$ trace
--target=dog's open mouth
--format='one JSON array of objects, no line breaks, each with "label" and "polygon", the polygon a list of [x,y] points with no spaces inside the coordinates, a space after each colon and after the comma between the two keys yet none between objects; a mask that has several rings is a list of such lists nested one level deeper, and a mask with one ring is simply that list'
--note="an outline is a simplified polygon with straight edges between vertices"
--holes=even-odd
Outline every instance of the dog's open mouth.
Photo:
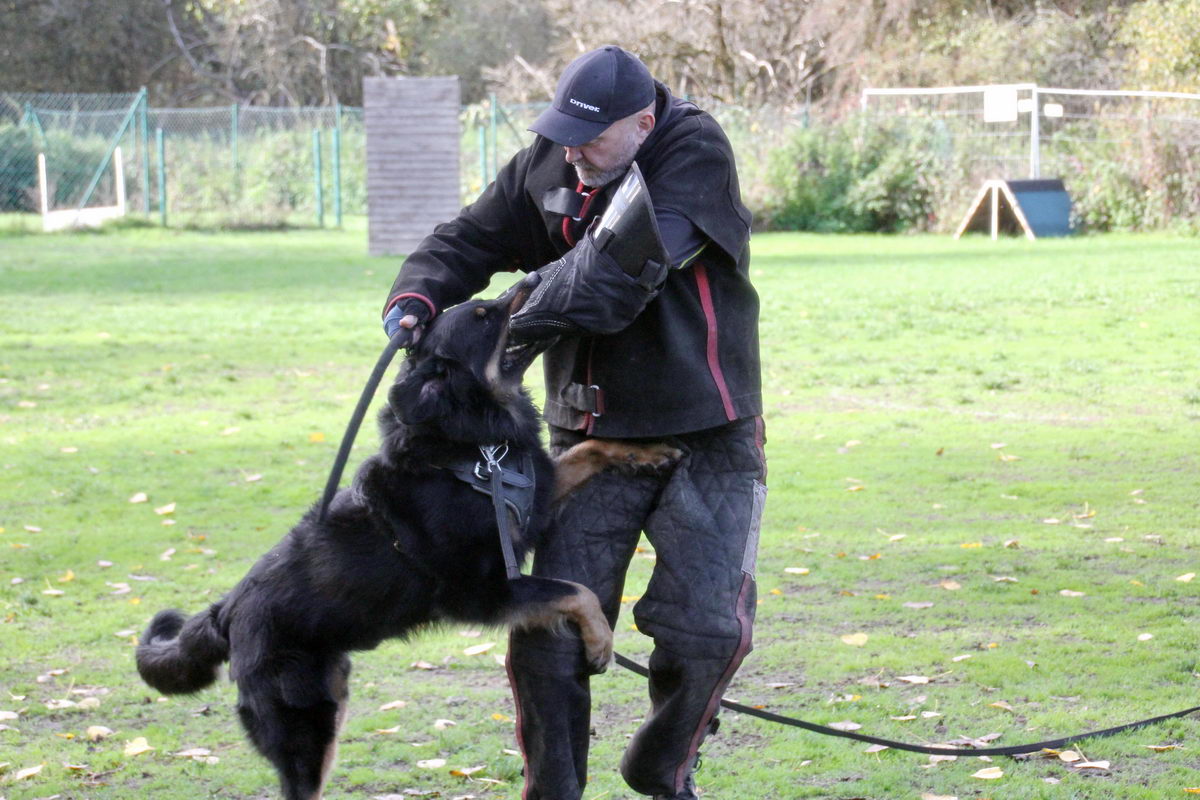
[{"label": "dog's open mouth", "polygon": [[500,363],[501,371],[506,378],[521,377],[534,360],[554,343],[554,338],[546,340],[522,341],[517,343],[509,342],[504,351]]}]

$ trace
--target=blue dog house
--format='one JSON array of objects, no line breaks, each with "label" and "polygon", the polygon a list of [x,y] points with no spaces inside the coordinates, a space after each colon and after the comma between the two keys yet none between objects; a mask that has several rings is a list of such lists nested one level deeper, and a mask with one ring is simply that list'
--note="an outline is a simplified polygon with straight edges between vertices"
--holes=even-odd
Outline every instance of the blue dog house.
[{"label": "blue dog house", "polygon": [[1069,196],[1061,179],[1031,179],[1027,180],[989,180],[985,182],[955,234],[956,239],[969,231],[989,231],[994,241],[1000,233],[1022,233],[1031,240],[1041,237],[1070,235],[1072,231],[1070,220],[1071,204]]}]

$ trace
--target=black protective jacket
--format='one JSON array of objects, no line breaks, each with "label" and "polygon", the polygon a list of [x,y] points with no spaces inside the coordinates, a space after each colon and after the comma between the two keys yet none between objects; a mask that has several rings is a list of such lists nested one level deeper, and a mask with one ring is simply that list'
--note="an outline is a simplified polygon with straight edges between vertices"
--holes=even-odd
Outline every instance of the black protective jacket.
[{"label": "black protective jacket", "polygon": [[[660,291],[627,326],[615,333],[564,338],[545,353],[544,362],[547,392],[544,413],[549,424],[612,438],[654,437],[700,430],[761,413],[760,372],[758,345],[758,299],[748,277],[750,214],[742,204],[731,146],[715,120],[692,104],[675,98],[659,83],[656,125],[636,155],[657,214],[667,211],[686,217],[709,241],[699,255],[670,272]],[[596,191],[586,202],[580,221],[544,208],[547,191],[581,187],[560,146],[540,137],[506,164],[492,184],[454,220],[438,226],[405,261],[389,295],[388,306],[417,297],[435,313],[482,290],[497,270],[536,270],[566,254],[604,209],[617,181]],[[643,291],[629,282],[630,291]]]}]

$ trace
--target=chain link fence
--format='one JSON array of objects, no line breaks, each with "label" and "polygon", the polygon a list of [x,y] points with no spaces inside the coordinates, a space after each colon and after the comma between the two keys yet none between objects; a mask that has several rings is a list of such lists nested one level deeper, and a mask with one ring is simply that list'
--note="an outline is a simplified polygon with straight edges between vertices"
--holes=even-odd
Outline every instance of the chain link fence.
[{"label": "chain link fence", "polygon": [[127,184],[133,187],[140,178],[139,167],[144,151],[138,152],[136,139],[127,130],[129,121],[145,97],[140,93],[116,94],[36,94],[0,93],[0,213],[36,213],[41,205],[41,188],[39,184],[39,154],[43,154],[47,204],[51,209],[116,203],[116,183],[110,166],[114,149],[122,146]]},{"label": "chain link fence", "polygon": [[[721,122],[736,152],[743,195],[756,216],[771,222],[772,211],[790,202],[811,205],[812,214],[775,212],[777,226],[825,229],[824,221],[849,207],[865,227],[952,229],[985,178],[1061,177],[1071,192],[1078,222],[1096,228],[1154,229],[1200,222],[1200,95],[1055,89],[1021,85],[934,89],[869,89],[863,94],[862,113],[855,118],[812,118],[804,108],[747,108],[699,101]],[[149,108],[144,92],[112,95],[17,94],[0,92],[0,214],[37,225],[40,200],[38,154],[43,152],[49,210],[109,205],[117,201],[114,156],[119,147],[129,209],[166,224],[223,227],[329,226],[366,214],[365,135],[361,108],[279,108],[232,106],[185,109]],[[502,105],[494,99],[462,108],[460,185],[463,204],[473,200],[509,158],[534,139],[527,128],[547,104]]]}]

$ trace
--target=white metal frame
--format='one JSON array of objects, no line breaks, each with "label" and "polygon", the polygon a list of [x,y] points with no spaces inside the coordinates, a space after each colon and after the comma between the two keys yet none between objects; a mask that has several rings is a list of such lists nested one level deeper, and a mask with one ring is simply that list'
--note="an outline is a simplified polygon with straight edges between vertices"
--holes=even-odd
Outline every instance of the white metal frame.
[{"label": "white metal frame", "polygon": [[1180,99],[1200,101],[1200,94],[1164,91],[1132,90],[1101,90],[1040,87],[1033,83],[1016,83],[972,86],[917,88],[913,87],[897,88],[867,88],[862,91],[861,106],[865,112],[870,96],[911,96],[980,93],[989,89],[1006,89],[1029,92],[1031,101],[1030,126],[1029,178],[1040,179],[1040,95],[1061,95],[1119,97],[1134,97],[1164,99]]}]

